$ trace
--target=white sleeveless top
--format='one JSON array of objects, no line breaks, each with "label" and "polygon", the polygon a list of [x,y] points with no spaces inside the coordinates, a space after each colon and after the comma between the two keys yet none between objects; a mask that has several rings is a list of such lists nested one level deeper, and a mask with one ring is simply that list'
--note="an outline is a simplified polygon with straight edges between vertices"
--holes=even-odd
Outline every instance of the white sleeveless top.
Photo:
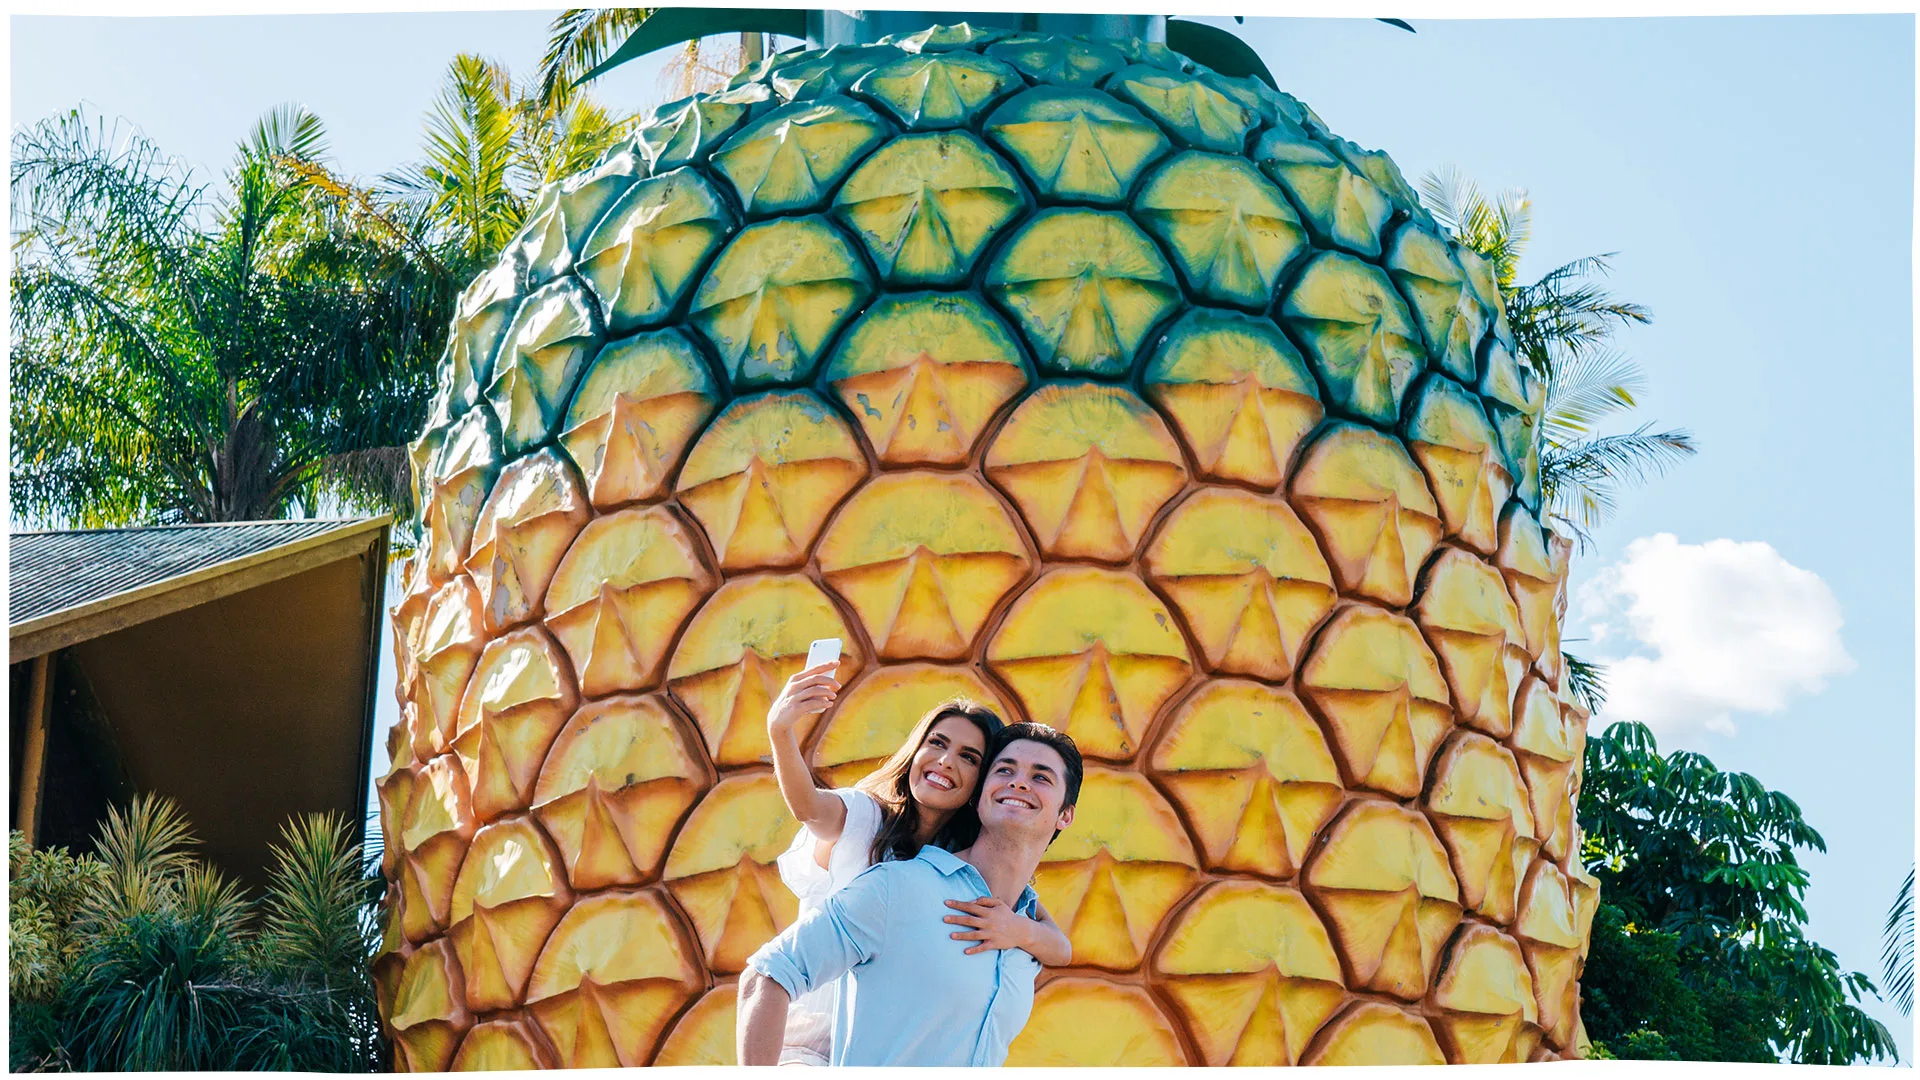
[{"label": "white sleeveless top", "polygon": [[[775,860],[782,880],[798,899],[801,916],[818,907],[824,900],[870,866],[871,844],[881,825],[881,808],[871,796],[850,787],[831,791],[846,805],[846,819],[839,839],[833,844],[826,869],[820,866],[813,855],[818,838],[803,824],[787,850]],[[801,995],[790,1004],[780,1064],[828,1065],[836,1002],[846,980],[844,976],[834,982]]]}]

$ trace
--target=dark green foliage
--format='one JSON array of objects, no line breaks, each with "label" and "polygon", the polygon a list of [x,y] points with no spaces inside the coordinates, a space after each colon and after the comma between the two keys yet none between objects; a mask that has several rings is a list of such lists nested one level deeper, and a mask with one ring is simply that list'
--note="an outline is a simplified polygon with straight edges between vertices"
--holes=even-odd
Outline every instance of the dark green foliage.
[{"label": "dark green foliage", "polygon": [[239,959],[235,940],[222,929],[220,911],[181,908],[139,914],[102,934],[82,954],[73,989],[66,999],[67,1051],[76,1069],[191,1070],[219,1068],[231,1060],[228,1042],[241,1023],[247,989],[234,979]]},{"label": "dark green foliage", "polygon": [[1680,751],[1663,756],[1645,725],[1617,722],[1588,742],[1580,810],[1586,864],[1600,878],[1603,899],[1583,980],[1583,1017],[1590,1037],[1616,1057],[1667,1056],[1685,1059],[1770,1060],[1759,1048],[1798,1063],[1841,1064],[1896,1056],[1891,1034],[1856,1004],[1876,989],[1864,974],[1841,972],[1834,954],[1805,937],[1807,871],[1797,862],[1797,850],[1824,850],[1824,842],[1791,799],[1743,773],[1722,772],[1700,754]]},{"label": "dark green foliage", "polygon": [[[375,946],[374,899],[360,870],[360,854],[337,819],[310,814],[285,825],[269,887],[256,908],[232,882],[194,858],[192,832],[173,803],[143,795],[126,810],[113,812],[95,840],[97,859],[71,909],[72,947],[51,982],[57,989],[15,1007],[10,1014],[10,1066],[15,1070],[207,1070],[268,1069],[337,1072],[384,1071],[391,1063],[379,1025],[367,963]],[[16,892],[29,886],[21,869],[49,852],[14,858]],[[21,957],[11,956],[10,976],[21,977]],[[26,848],[15,833],[16,854]]]},{"label": "dark green foliage", "polygon": [[1606,1044],[1614,1057],[1633,1059],[1770,1062],[1778,1060],[1768,1040],[1771,1026],[1763,1022],[1769,1004],[1756,989],[1735,987],[1722,974],[1708,969],[1690,979],[1682,975],[1683,956],[1676,934],[1634,927],[1619,907],[1603,902],[1594,920],[1591,949],[1582,977],[1582,1017],[1590,1036]]}]

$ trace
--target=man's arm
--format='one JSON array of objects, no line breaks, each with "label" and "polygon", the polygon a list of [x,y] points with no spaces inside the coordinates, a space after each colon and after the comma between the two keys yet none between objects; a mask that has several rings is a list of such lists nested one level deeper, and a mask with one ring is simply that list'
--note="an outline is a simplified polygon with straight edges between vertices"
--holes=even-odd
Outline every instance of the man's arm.
[{"label": "man's arm", "polygon": [[890,884],[900,864],[881,864],[866,871],[751,955],[741,977],[736,1025],[736,1051],[741,1064],[775,1064],[782,1044],[788,1007],[793,997],[829,983],[857,965],[877,955],[883,945]]},{"label": "man's arm", "polygon": [[736,1037],[737,1062],[742,1065],[776,1065],[782,1046],[790,998],[786,990],[776,981],[748,966],[740,980]]}]

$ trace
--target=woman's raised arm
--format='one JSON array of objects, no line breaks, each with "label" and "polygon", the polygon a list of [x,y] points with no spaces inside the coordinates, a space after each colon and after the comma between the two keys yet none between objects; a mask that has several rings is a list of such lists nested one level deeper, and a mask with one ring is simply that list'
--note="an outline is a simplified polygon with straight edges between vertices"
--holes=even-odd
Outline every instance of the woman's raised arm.
[{"label": "woman's raised arm", "polygon": [[836,702],[839,685],[833,676],[838,659],[792,675],[768,710],[767,726],[777,784],[790,811],[821,841],[831,843],[839,838],[846,820],[846,807],[839,797],[817,786],[801,754],[796,726],[803,717],[823,715]]}]

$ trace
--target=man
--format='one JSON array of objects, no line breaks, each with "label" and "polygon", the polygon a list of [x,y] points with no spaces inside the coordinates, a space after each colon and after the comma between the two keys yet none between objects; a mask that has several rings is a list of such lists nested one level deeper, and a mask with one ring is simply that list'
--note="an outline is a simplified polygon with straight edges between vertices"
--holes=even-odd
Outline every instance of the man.
[{"label": "man", "polygon": [[1082,760],[1070,736],[1045,725],[1021,722],[1003,730],[976,803],[982,830],[972,846],[956,853],[925,845],[914,859],[874,865],[751,956],[741,978],[736,1039],[741,1064],[775,1064],[791,998],[852,972],[836,1009],[830,1065],[999,1066],[1030,1013],[1039,963],[1019,948],[966,954],[967,942],[951,938],[945,903],[990,896],[1029,918],[1037,902],[1029,883],[1048,844],[1072,821],[1083,774]]}]

